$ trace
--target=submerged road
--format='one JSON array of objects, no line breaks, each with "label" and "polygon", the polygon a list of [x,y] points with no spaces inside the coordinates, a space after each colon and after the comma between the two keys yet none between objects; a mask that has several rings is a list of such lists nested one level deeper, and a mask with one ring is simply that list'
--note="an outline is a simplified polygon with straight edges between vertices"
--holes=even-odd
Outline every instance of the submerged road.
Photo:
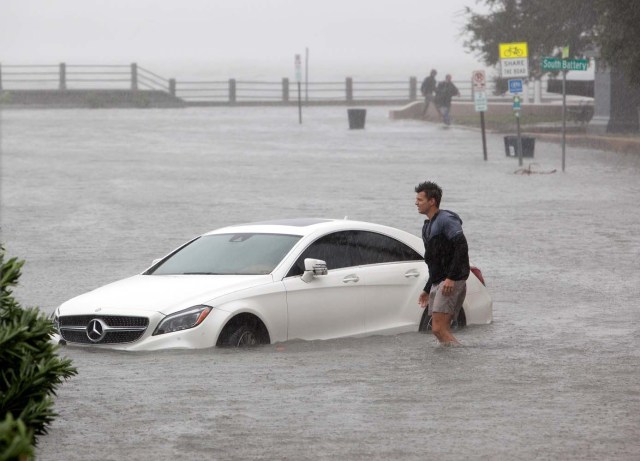
[{"label": "submerged road", "polygon": [[444,188],[442,208],[456,210],[463,219],[472,261],[482,269],[494,299],[494,324],[468,328],[458,333],[463,348],[440,348],[429,334],[412,333],[396,336],[276,344],[248,351],[216,350],[127,353],[66,348],[61,352],[72,359],[80,374],[60,387],[55,407],[59,415],[37,448],[38,460],[203,459],[324,460],[513,459],[628,460],[638,459],[640,419],[640,310],[640,233],[640,155],[569,147],[565,174],[561,172],[561,146],[537,141],[534,159],[524,161],[535,174],[515,174],[518,159],[505,157],[502,136],[488,135],[489,161],[483,161],[479,131],[387,118],[388,108],[368,108],[366,130],[348,130],[345,108],[306,109],[302,126],[289,108],[239,109],[2,111],[0,235],[9,255],[27,259],[17,296],[23,304],[51,312],[64,300],[106,283],[143,271],[151,262],[197,234],[231,223],[301,216],[361,219],[394,226],[419,234],[422,218],[415,211],[413,186],[425,179],[435,180]]}]

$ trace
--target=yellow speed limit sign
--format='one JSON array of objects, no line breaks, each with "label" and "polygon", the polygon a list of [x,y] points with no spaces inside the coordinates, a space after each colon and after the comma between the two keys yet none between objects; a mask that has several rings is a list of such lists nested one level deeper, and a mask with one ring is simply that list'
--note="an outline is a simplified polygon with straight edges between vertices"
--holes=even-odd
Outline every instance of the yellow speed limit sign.
[{"label": "yellow speed limit sign", "polygon": [[528,48],[526,42],[520,42],[516,43],[499,43],[499,51],[500,59],[524,58],[528,57]]}]

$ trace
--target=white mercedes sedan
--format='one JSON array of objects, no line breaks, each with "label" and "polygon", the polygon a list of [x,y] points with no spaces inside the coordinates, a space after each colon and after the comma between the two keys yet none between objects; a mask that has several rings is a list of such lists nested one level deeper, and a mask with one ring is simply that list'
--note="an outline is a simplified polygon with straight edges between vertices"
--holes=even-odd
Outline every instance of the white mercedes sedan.
[{"label": "white mercedes sedan", "polygon": [[[421,238],[398,229],[370,223],[346,220],[314,219],[291,219],[230,226],[196,237],[155,262],[143,273],[101,287],[63,303],[52,315],[57,331],[56,340],[63,344],[127,350],[152,350],[170,348],[206,348],[216,346],[249,346],[297,339],[310,340],[423,331],[430,329],[430,318],[417,302],[428,276],[428,271],[423,259],[424,246]],[[457,322],[460,327],[469,324],[489,324],[492,320],[492,301],[479,270],[473,266],[467,284],[467,296]]]}]

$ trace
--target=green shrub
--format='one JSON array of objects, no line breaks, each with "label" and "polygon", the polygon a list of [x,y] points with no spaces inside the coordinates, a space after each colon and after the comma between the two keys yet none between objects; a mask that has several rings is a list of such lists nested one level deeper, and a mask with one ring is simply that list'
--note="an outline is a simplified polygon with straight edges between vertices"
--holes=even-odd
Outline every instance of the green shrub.
[{"label": "green shrub", "polygon": [[53,410],[53,399],[60,384],[65,380],[78,373],[69,359],[62,359],[57,356],[58,347],[49,340],[54,332],[53,324],[44,313],[35,308],[23,309],[12,295],[12,288],[17,285],[24,262],[13,258],[5,262],[5,249],[0,245],[0,460],[15,459],[17,453],[23,456],[29,456],[32,452],[31,448],[36,442],[37,437],[46,433],[48,427],[57,415]]},{"label": "green shrub", "polygon": [[13,99],[11,92],[7,91],[0,91],[0,105],[5,104],[11,104]]},{"label": "green shrub", "polygon": [[16,460],[20,460],[32,458],[34,454],[34,448],[32,443],[33,437],[33,432],[27,428],[23,421],[14,419],[11,413],[7,413],[5,420],[0,422],[0,461]]}]

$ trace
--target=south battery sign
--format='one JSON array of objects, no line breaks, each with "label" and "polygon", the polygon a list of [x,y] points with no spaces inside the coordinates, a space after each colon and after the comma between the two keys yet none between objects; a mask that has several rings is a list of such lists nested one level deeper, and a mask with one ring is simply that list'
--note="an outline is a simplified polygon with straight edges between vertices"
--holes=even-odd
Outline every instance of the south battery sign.
[{"label": "south battery sign", "polygon": [[586,71],[589,66],[589,59],[564,59],[549,57],[544,57],[541,62],[541,67],[543,71]]}]

